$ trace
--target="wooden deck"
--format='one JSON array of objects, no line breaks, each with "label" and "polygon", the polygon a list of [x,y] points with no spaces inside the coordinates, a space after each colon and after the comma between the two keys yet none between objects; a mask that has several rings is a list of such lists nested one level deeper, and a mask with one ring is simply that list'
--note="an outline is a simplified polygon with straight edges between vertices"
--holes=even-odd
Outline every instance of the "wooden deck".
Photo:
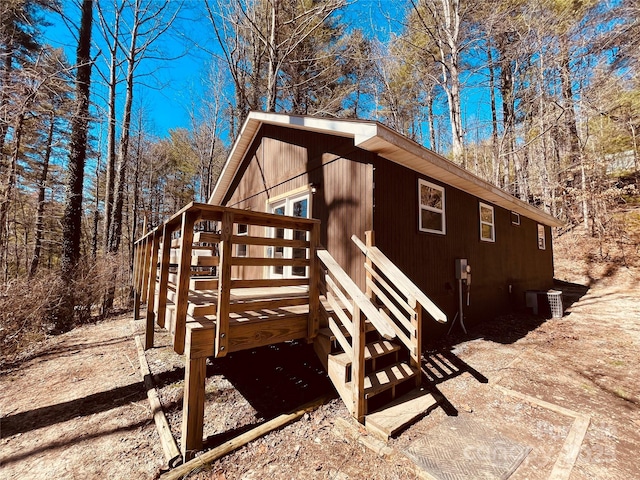
[{"label": "wooden deck", "polygon": [[[376,401],[383,399],[388,403],[421,384],[421,330],[423,310],[437,321],[446,321],[444,314],[374,246],[372,231],[368,233],[366,244],[356,238],[352,239],[362,251],[367,277],[367,291],[363,293],[329,253],[319,245],[319,221],[192,203],[136,242],[134,268],[135,316],[139,318],[142,304],[146,304],[145,349],[153,348],[155,324],[170,331],[175,353],[185,355],[185,376],[181,452],[185,460],[202,447],[206,365],[207,358],[220,358],[232,352],[301,339],[311,342],[337,391],[353,416],[363,423]],[[389,420],[385,414],[378,414],[369,421],[377,433],[392,435],[413,415],[395,415],[398,421]],[[422,399],[412,401],[411,412],[433,402]],[[292,278],[294,272],[300,274],[303,267],[305,274]]]},{"label": "wooden deck", "polygon": [[[309,296],[307,287],[269,287],[232,289],[229,298],[228,332],[229,338],[227,353],[254,348],[286,341],[306,338],[308,334]],[[215,326],[218,307],[218,290],[189,290],[186,326],[192,323]],[[172,331],[175,327],[175,293],[170,286],[168,297],[165,321],[167,330]]]}]

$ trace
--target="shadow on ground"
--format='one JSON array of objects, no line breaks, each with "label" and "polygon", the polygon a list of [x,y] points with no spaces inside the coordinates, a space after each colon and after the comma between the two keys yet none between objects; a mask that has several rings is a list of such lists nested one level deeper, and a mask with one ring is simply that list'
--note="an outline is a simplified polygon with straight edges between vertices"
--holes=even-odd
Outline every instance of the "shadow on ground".
[{"label": "shadow on ground", "polygon": [[0,438],[6,438],[33,430],[68,421],[75,418],[88,416],[113,409],[120,406],[141,400],[147,396],[142,382],[137,382],[128,385],[99,392],[80,398],[11,415],[2,418],[1,433]]},{"label": "shadow on ground", "polygon": [[[477,339],[483,339],[502,344],[512,344],[523,338],[546,322],[551,316],[551,310],[547,304],[546,308],[540,305],[540,315],[535,315],[528,309],[518,312],[501,315],[491,319],[487,319],[466,325],[467,333],[463,332],[459,322],[455,319],[449,335],[425,343],[425,348],[429,351],[435,350],[450,351],[460,343]],[[589,291],[589,287],[582,285],[554,279],[554,289],[562,292],[564,317],[571,315],[566,310],[579,300]]]},{"label": "shadow on ground", "polygon": [[[321,396],[335,395],[334,389],[311,344],[294,341],[234,353],[212,361],[207,367],[207,376],[216,375],[223,375],[257,412],[258,416],[269,419],[290,411]],[[207,439],[207,447],[216,445],[243,432],[243,429],[220,433]],[[245,428],[256,427],[252,425]]]}]

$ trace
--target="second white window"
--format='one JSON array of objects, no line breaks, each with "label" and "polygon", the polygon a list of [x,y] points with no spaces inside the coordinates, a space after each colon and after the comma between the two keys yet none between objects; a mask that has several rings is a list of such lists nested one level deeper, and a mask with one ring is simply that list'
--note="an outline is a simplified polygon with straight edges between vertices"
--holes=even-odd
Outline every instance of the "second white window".
[{"label": "second white window", "polygon": [[479,206],[480,228],[480,240],[490,242],[495,242],[495,233],[494,210],[495,209],[491,206],[480,202]]}]

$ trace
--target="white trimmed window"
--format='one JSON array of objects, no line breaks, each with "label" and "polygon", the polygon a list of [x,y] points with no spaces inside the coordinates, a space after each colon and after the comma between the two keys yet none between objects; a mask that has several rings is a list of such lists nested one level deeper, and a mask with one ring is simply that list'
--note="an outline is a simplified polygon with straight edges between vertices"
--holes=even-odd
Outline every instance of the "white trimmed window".
[{"label": "white trimmed window", "polygon": [[442,234],[446,234],[445,209],[445,192],[444,188],[421,179],[418,179],[419,215],[418,222],[419,230],[423,232]]},{"label": "white trimmed window", "polygon": [[490,242],[495,242],[495,231],[494,212],[494,208],[491,206],[483,203],[479,203],[480,231],[480,240]]},{"label": "white trimmed window", "polygon": [[[236,245],[236,257],[247,257],[247,251],[248,247],[246,244],[238,243]],[[248,236],[248,224],[237,224],[237,236]]]},{"label": "white trimmed window", "polygon": [[539,224],[537,226],[537,231],[538,247],[541,251],[546,249],[546,243],[545,228],[543,225]]}]

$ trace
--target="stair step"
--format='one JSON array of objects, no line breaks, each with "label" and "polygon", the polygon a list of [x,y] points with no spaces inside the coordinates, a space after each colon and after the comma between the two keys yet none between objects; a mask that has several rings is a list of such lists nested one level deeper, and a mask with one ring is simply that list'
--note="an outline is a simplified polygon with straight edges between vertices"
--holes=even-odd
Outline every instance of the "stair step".
[{"label": "stair step", "polygon": [[431,393],[423,389],[415,389],[389,404],[382,409],[365,416],[365,425],[368,431],[386,441],[390,437],[410,424],[426,413],[432,407],[438,403]]},{"label": "stair step", "polygon": [[[364,394],[366,400],[416,376],[416,372],[407,362],[399,362],[372,373],[365,376],[364,381]],[[349,387],[352,391],[351,384],[352,382],[349,382]]]},{"label": "stair step", "polygon": [[[400,346],[395,343],[385,340],[381,340],[379,341],[373,342],[366,345],[364,351],[364,357],[365,361],[383,356],[400,350]],[[351,360],[345,352],[330,355],[330,361],[335,362],[346,367],[351,364]]]}]

